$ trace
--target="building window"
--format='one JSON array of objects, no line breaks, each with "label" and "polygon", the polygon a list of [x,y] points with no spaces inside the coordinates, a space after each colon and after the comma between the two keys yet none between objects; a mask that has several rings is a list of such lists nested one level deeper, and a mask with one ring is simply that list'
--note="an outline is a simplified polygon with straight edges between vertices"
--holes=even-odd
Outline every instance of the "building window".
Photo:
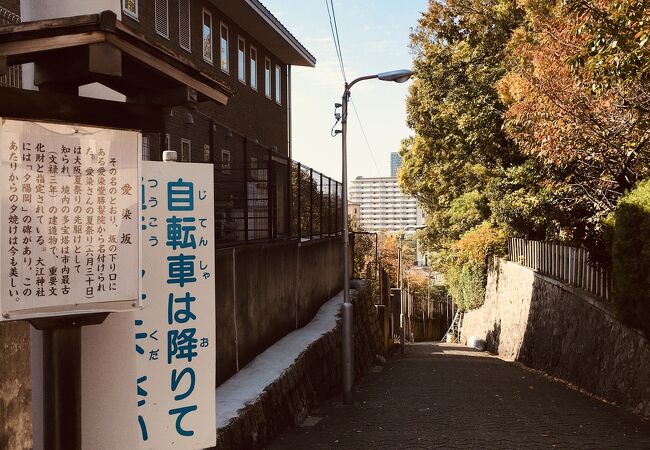
[{"label": "building window", "polygon": [[230,174],[231,172],[231,154],[229,150],[223,149],[222,148],[221,155],[221,169],[224,174]]},{"label": "building window", "polygon": [[255,181],[259,180],[257,168],[258,168],[258,160],[256,157],[252,157],[251,156],[249,165],[250,167],[250,175],[251,179]]},{"label": "building window", "polygon": [[203,57],[206,62],[213,63],[213,54],[212,31],[212,16],[210,12],[204,9],[203,12],[203,26],[202,37],[203,53]]},{"label": "building window", "polygon": [[138,18],[138,0],[123,0],[123,4],[122,7],[124,14],[132,18],[137,20]]},{"label": "building window", "polygon": [[183,162],[190,162],[191,160],[191,141],[186,139],[181,139],[181,150],[180,161]]},{"label": "building window", "polygon": [[155,0],[155,29],[158,34],[168,39],[169,39],[169,27],[168,0]]},{"label": "building window", "polygon": [[164,138],[163,147],[163,151],[169,151],[171,148],[171,138],[170,134],[165,134]]},{"label": "building window", "polygon": [[281,83],[282,77],[281,72],[281,68],[278,64],[275,67],[275,101],[279,104],[281,104]]},{"label": "building window", "polygon": [[246,62],[245,53],[245,40],[239,36],[238,41],[238,77],[239,81],[245,84],[246,82],[246,73],[245,60]]},{"label": "building window", "polygon": [[258,80],[257,57],[257,51],[255,47],[251,46],[250,49],[250,84],[252,89],[257,90],[258,88]]},{"label": "building window", "polygon": [[190,8],[190,0],[179,0],[179,43],[180,47],[191,53],[191,36],[190,15],[191,17]]},{"label": "building window", "polygon": [[221,23],[220,30],[220,50],[221,64],[221,68],[224,72],[229,73],[229,43],[228,28],[225,24]]},{"label": "building window", "polygon": [[271,98],[271,61],[267,58],[265,58],[265,95],[269,98]]},{"label": "building window", "polygon": [[210,162],[211,160],[211,149],[209,144],[204,144],[203,154],[203,158],[204,162]]},{"label": "building window", "polygon": [[150,137],[148,136],[144,136],[143,134],[142,139],[142,160],[145,161],[149,161],[151,160],[150,147]]}]

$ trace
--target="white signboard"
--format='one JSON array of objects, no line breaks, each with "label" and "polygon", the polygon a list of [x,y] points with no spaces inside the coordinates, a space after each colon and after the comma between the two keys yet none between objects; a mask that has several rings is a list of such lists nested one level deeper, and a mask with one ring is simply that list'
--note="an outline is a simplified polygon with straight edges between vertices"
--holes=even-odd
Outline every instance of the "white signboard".
[{"label": "white signboard", "polygon": [[138,422],[141,449],[199,449],[216,446],[216,363],[214,221],[213,166],[209,164],[146,162],[142,163],[142,293],[143,310],[135,313],[135,348],[137,375]]},{"label": "white signboard", "polygon": [[96,311],[111,311],[138,306],[139,241],[137,208],[139,203],[138,176],[139,134],[135,132],[7,120],[0,119],[0,249],[2,261],[0,272],[0,321]]}]

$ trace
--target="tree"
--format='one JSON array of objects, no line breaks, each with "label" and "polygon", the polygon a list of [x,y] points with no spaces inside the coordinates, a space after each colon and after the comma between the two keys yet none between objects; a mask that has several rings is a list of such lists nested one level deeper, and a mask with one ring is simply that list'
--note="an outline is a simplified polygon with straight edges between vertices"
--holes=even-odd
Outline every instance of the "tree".
[{"label": "tree", "polygon": [[[396,283],[399,278],[398,274],[399,260],[398,254],[399,238],[398,234],[380,234],[379,238],[380,260],[380,264],[388,273],[393,283]],[[415,248],[412,240],[408,239],[403,239],[402,248],[403,254],[402,259],[404,273],[413,266],[415,259]]]},{"label": "tree", "polygon": [[[634,84],[617,84],[595,94],[588,85],[577,81],[568,62],[576,59],[584,61],[581,50],[593,37],[575,31],[588,28],[589,19],[573,13],[556,2],[548,1],[530,2],[526,5],[526,24],[515,33],[509,45],[509,63],[512,67],[498,84],[501,99],[508,107],[505,117],[505,130],[526,154],[539,157],[552,166],[555,176],[562,178],[563,199],[562,203],[566,210],[583,211],[587,229],[593,235],[600,235],[600,221],[614,209],[621,196],[641,179],[648,176],[650,168],[648,114],[638,109],[629,107],[625,99],[634,96]],[[587,70],[582,77],[584,81],[588,75]],[[584,4],[588,2],[571,2]]]},{"label": "tree", "polygon": [[[567,11],[575,18],[572,22],[572,31],[578,36],[582,37],[581,44],[576,55],[572,59],[574,72],[579,78],[589,81],[594,90],[599,91],[621,84],[636,85],[643,90],[643,83],[648,81],[650,74],[650,28],[647,21],[650,16],[650,0],[563,0]],[[647,100],[643,108],[648,109]]]}]

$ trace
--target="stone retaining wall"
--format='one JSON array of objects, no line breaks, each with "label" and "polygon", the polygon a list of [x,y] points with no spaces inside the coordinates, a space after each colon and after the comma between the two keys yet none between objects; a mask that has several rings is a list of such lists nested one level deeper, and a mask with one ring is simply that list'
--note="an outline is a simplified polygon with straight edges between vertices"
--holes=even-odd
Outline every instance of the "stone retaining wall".
[{"label": "stone retaining wall", "polygon": [[[310,410],[320,402],[339,394],[342,388],[341,341],[341,319],[339,316],[335,329],[325,335],[306,349],[289,369],[267,388],[256,402],[248,406],[233,420],[226,426],[218,430],[216,450],[242,449],[260,449],[288,427],[301,424],[308,415]],[[373,363],[376,354],[381,352],[381,336],[374,302],[370,294],[370,290],[360,283],[352,283],[356,291],[352,297],[354,305],[355,341],[355,369],[357,378],[367,372]]]},{"label": "stone retaining wall", "polygon": [[650,343],[638,332],[622,325],[613,315],[610,307],[583,291],[563,284],[512,262],[496,260],[489,271],[485,303],[480,309],[466,313],[462,329],[463,341],[473,335],[486,340],[487,350],[564,380],[596,396],[621,406],[639,415],[650,417]]}]

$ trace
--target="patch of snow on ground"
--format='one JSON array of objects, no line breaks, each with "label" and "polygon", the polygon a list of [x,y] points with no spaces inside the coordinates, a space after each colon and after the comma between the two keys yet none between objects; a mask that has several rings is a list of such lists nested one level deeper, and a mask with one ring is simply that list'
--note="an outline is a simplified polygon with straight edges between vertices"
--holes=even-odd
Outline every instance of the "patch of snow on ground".
[{"label": "patch of snow on ground", "polygon": [[263,391],[284,373],[310,345],[335,328],[343,301],[343,291],[322,306],[314,318],[308,325],[289,334],[270,347],[258,356],[239,372],[216,389],[217,429],[224,427],[238,415],[238,411],[252,403],[262,395]]}]

